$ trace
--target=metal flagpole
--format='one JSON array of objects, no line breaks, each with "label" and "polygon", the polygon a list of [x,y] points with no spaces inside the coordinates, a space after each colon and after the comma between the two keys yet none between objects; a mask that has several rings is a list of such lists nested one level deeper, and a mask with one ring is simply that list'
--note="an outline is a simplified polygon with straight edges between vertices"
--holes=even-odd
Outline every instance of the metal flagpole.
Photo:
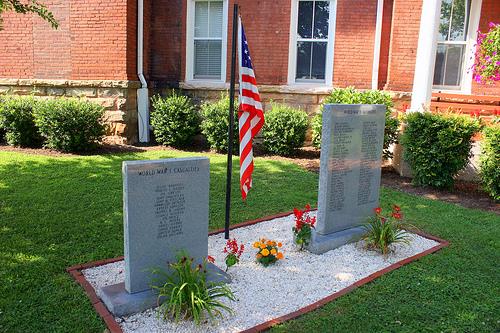
[{"label": "metal flagpole", "polygon": [[226,193],[225,229],[225,239],[229,239],[230,214],[231,204],[231,188],[232,166],[232,159],[233,141],[234,133],[233,129],[234,125],[234,106],[235,90],[236,50],[237,44],[238,22],[238,4],[234,4],[233,16],[232,37],[231,69],[230,80],[229,122],[228,145],[227,170]]}]

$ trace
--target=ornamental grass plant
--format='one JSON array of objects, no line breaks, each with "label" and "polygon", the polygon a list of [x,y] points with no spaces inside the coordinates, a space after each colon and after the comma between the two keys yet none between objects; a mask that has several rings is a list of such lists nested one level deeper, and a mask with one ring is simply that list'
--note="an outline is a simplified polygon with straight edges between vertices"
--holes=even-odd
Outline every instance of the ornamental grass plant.
[{"label": "ornamental grass plant", "polygon": [[185,252],[180,252],[177,257],[177,261],[169,264],[170,273],[166,273],[160,269],[154,269],[153,273],[160,276],[162,280],[166,282],[153,286],[158,292],[159,315],[168,320],[173,320],[177,322],[181,320],[193,320],[197,326],[207,319],[214,320],[218,317],[223,317],[223,312],[232,313],[232,309],[220,300],[225,299],[236,300],[230,288],[223,282],[213,282],[207,280],[206,260],[201,264],[196,265],[193,259]]},{"label": "ornamental grass plant", "polygon": [[394,205],[391,215],[383,216],[381,208],[376,208],[374,217],[370,218],[368,223],[363,227],[366,229],[366,233],[361,237],[365,242],[368,249],[380,251],[383,255],[387,255],[389,253],[391,244],[404,243],[408,244],[410,240],[408,232],[404,228],[409,228],[409,225],[405,224],[403,220],[403,215],[399,206]]}]

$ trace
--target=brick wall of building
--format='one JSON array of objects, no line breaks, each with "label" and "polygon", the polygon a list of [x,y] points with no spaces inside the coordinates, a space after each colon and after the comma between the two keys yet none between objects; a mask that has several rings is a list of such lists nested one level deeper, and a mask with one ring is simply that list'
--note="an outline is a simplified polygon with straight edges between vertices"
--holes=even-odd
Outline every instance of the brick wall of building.
[{"label": "brick wall of building", "polygon": [[414,71],[418,41],[422,4],[422,0],[394,0],[393,6],[392,25],[389,56],[387,81],[385,89],[390,90],[411,92],[413,83]]},{"label": "brick wall of building", "polygon": [[371,89],[372,72],[377,8],[377,0],[338,0],[335,39],[334,64],[334,72],[333,76],[334,86],[340,87],[353,86],[357,88],[367,89]]},{"label": "brick wall of building", "polygon": [[4,30],[0,32],[0,78],[52,79],[62,79],[83,80],[92,79],[117,80],[136,79],[132,70],[132,66],[127,67],[127,60],[131,58],[132,54],[127,54],[128,42],[132,42],[128,37],[128,26],[135,27],[136,10],[132,8],[128,12],[128,4],[132,5],[136,1],[126,0],[87,0],[83,6],[81,1],[71,0],[48,0],[44,1],[60,24],[59,29],[54,30],[45,22],[36,16],[8,13],[4,15]]}]

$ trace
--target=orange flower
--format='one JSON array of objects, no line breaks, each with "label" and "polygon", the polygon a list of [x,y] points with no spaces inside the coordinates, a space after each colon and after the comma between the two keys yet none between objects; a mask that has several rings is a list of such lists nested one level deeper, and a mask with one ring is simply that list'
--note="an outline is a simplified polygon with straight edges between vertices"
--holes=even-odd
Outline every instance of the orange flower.
[{"label": "orange flower", "polygon": [[254,242],[253,247],[255,248],[259,248],[260,247],[260,243],[258,242]]},{"label": "orange flower", "polygon": [[284,256],[282,252],[278,252],[280,253],[277,253],[277,259],[281,260],[282,258],[283,260]]},{"label": "orange flower", "polygon": [[261,241],[261,243],[265,243],[266,239],[264,238],[262,238]]},{"label": "orange flower", "polygon": [[273,246],[273,242],[269,240],[268,240],[266,244],[268,246]]},{"label": "orange flower", "polygon": [[279,241],[277,245],[279,246],[277,247],[282,247],[282,243],[280,242]]},{"label": "orange flower", "polygon": [[259,247],[261,248],[259,249],[263,249],[266,248],[266,245],[262,243],[261,243]]},{"label": "orange flower", "polygon": [[256,256],[257,260],[258,259],[262,258],[262,256],[259,252]]},{"label": "orange flower", "polygon": [[272,248],[270,252],[272,255],[276,255],[277,254],[277,250],[274,248],[273,249]]}]

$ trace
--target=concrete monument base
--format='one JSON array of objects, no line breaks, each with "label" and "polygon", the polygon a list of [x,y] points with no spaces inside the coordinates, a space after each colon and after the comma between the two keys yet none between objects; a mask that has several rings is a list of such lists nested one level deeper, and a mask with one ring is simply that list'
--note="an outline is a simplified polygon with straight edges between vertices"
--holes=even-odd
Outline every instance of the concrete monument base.
[{"label": "concrete monument base", "polygon": [[366,231],[364,227],[360,226],[324,235],[320,234],[314,230],[313,230],[310,243],[306,250],[316,254],[321,254],[329,251],[349,243],[355,242],[359,240]]},{"label": "concrete monument base", "polygon": [[[145,311],[158,305],[158,292],[154,289],[150,289],[135,293],[129,293],[125,288],[125,283],[123,282],[117,284],[106,286],[101,288],[100,296],[103,302],[111,313],[115,316],[120,317],[126,316]],[[230,276],[215,265],[208,263],[207,268],[208,274],[207,278],[209,281],[230,283],[231,281]]]}]

